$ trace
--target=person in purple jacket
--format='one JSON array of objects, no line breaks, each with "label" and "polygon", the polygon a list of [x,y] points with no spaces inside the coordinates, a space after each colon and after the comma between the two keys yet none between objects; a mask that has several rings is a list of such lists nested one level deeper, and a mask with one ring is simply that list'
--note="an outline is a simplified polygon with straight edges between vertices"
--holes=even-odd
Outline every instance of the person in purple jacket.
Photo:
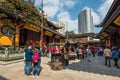
[{"label": "person in purple jacket", "polygon": [[112,57],[115,63],[114,66],[118,68],[119,68],[118,62],[119,56],[119,52],[117,48],[118,47],[114,47],[112,51]]}]

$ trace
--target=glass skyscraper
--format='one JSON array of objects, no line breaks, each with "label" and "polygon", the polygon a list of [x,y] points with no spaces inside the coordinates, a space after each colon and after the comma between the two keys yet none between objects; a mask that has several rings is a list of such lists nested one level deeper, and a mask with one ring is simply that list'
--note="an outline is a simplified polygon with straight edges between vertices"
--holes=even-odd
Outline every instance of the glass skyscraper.
[{"label": "glass skyscraper", "polygon": [[93,16],[91,14],[91,9],[88,8],[80,12],[79,16],[78,17],[78,33],[93,33]]}]

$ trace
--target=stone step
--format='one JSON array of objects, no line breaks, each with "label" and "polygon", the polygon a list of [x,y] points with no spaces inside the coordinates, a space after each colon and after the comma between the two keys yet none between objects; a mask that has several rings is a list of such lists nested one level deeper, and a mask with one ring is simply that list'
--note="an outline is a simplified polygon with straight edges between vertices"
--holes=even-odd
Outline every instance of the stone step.
[{"label": "stone step", "polygon": [[6,65],[16,63],[24,61],[24,59],[18,59],[20,60],[16,60],[6,61],[0,61],[0,65]]}]

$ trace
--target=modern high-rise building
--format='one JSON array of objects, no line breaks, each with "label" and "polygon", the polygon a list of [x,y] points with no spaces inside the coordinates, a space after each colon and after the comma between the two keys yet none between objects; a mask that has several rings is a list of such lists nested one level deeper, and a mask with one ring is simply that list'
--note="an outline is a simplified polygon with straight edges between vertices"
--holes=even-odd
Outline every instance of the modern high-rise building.
[{"label": "modern high-rise building", "polygon": [[93,27],[94,29],[93,24],[93,16],[91,14],[91,9],[88,8],[80,12],[79,16],[78,17],[78,33],[93,33]]}]

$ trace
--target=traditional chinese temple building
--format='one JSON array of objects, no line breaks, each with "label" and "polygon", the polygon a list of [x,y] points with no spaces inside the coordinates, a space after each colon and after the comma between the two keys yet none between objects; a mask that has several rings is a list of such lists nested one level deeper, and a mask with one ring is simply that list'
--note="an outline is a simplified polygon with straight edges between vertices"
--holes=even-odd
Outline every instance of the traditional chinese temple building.
[{"label": "traditional chinese temple building", "polygon": [[[40,45],[41,35],[42,35],[42,45],[46,45],[50,43],[63,43],[64,41],[64,36],[56,31],[56,30],[60,29],[50,21],[43,17],[43,14],[39,13],[39,12],[36,8],[32,3],[24,2],[24,0],[17,0],[13,1],[5,0],[4,1],[0,1],[0,45],[3,46],[14,46],[12,45],[21,46],[25,46],[27,44]],[[43,29],[43,30],[40,29],[44,28]],[[43,36],[42,34],[40,33],[43,33]]]},{"label": "traditional chinese temple building", "polygon": [[96,34],[92,33],[86,33],[82,34],[74,34],[74,37],[72,34],[69,38],[68,43],[72,44],[76,44],[80,46],[85,46],[85,47],[89,46],[90,48],[90,46],[94,47],[98,47],[101,46],[101,43],[99,39],[95,39]]},{"label": "traditional chinese temple building", "polygon": [[120,1],[118,0],[114,0],[114,1],[111,6],[108,12],[103,21],[100,25],[95,25],[98,27],[103,27],[99,34],[96,36],[100,38],[103,44],[103,45],[108,46],[112,46],[110,47],[114,46],[118,46],[116,47],[120,48]]}]

